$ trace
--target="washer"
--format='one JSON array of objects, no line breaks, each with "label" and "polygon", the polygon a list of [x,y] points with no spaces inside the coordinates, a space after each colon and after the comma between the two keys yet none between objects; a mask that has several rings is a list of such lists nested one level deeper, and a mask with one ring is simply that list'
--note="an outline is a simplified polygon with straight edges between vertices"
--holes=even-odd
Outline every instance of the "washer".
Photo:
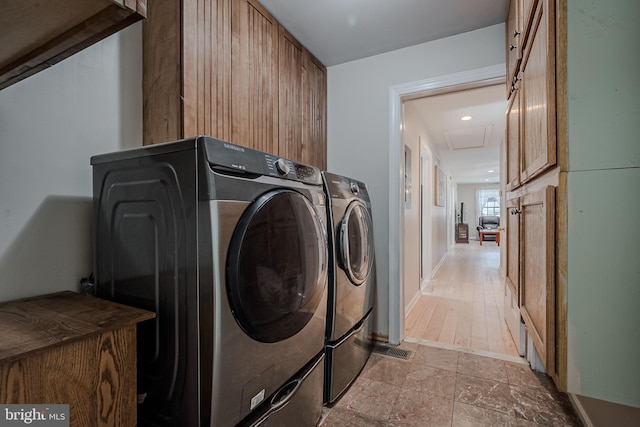
[{"label": "washer", "polygon": [[331,259],[329,277],[329,290],[326,335],[325,403],[333,404],[355,379],[367,361],[372,350],[373,344],[371,331],[372,319],[373,294],[375,286],[375,263],[373,239],[373,226],[371,214],[371,204],[366,185],[362,182],[346,177],[323,171],[323,182],[328,201],[327,205],[328,209],[329,227],[328,231]]},{"label": "washer", "polygon": [[[325,198],[319,169],[204,136],[185,140],[92,157],[96,232],[96,296],[154,311],[157,317],[138,328],[138,384],[140,425],[232,426],[261,412],[276,412],[287,419],[287,402],[293,401],[291,412],[305,408],[304,424],[315,425],[320,417],[323,403],[322,387],[313,385],[324,373],[323,353],[326,322],[328,260]],[[311,378],[305,387],[293,387],[306,379]],[[297,390],[305,390],[294,399]]]}]

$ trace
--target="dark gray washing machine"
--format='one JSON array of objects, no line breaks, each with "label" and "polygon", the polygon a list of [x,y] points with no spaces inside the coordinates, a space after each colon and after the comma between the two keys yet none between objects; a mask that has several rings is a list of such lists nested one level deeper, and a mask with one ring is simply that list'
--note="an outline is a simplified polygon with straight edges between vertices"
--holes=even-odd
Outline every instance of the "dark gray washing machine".
[{"label": "dark gray washing machine", "polygon": [[322,172],[327,201],[329,224],[328,232],[330,252],[329,288],[326,335],[327,339],[325,353],[326,359],[324,400],[326,404],[332,405],[356,378],[366,363],[372,351],[373,345],[372,335],[373,301],[375,286],[375,263],[373,239],[373,226],[371,214],[371,204],[366,185],[362,182],[346,177],[326,172]]},{"label": "dark gray washing machine", "polygon": [[325,198],[319,169],[205,136],[92,157],[96,238],[96,296],[154,311],[158,317],[138,326],[138,393],[143,401],[138,407],[139,425],[186,426],[229,426],[271,416],[295,420],[297,425],[315,425],[321,415],[323,401],[324,345],[328,263]]}]

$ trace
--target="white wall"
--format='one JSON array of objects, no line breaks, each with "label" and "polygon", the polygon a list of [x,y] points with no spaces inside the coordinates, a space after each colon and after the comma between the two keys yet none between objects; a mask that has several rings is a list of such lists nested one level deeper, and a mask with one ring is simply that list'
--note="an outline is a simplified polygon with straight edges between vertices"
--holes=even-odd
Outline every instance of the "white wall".
[{"label": "white wall", "polygon": [[89,275],[93,270],[92,215],[92,172],[89,161],[92,155],[140,145],[142,133],[142,28],[140,22],[39,73],[0,91],[0,301],[8,300],[63,290],[79,290],[79,280]]},{"label": "white wall", "polygon": [[569,152],[568,193],[568,388],[570,392],[640,408],[640,365],[637,358],[640,353],[640,269],[638,213],[640,209],[640,86],[637,79],[640,66],[637,43],[640,39],[640,1],[602,0],[589,2],[567,0],[568,54],[567,58],[568,88],[567,97]]},{"label": "white wall", "polygon": [[328,68],[328,145],[327,150],[328,170],[359,179],[369,184],[372,199],[378,282],[375,331],[383,335],[388,335],[389,309],[388,291],[389,271],[389,161],[390,156],[389,137],[389,91],[391,86],[504,63],[504,25],[500,24],[471,32],[335,66]]},{"label": "white wall", "polygon": [[[424,233],[427,237],[424,243],[426,252],[430,257],[425,266],[427,270],[423,272],[422,280],[429,281],[433,276],[432,268],[438,265],[445,256],[447,251],[447,225],[445,215],[446,207],[434,206],[434,182],[433,173],[435,164],[434,146],[431,140],[426,126],[413,101],[409,101],[404,103],[404,133],[405,145],[409,146],[412,152],[412,204],[410,209],[405,209],[405,219],[404,248],[405,259],[404,274],[404,288],[405,310],[408,314],[409,303],[419,295],[421,284],[420,270],[421,256],[421,221],[423,216],[429,220],[425,225]],[[420,153],[421,147],[429,156],[429,162],[426,166],[427,179],[423,204],[425,212],[420,209]],[[442,165],[446,171],[446,165]]]}]

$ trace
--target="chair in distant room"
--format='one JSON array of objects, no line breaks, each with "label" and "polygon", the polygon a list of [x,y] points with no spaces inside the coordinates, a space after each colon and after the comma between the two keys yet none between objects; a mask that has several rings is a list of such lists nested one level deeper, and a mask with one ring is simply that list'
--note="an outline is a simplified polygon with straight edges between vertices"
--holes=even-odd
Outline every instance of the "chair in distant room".
[{"label": "chair in distant room", "polygon": [[[481,216],[479,219],[479,224],[477,227],[481,245],[483,241],[495,241],[499,244],[499,233],[498,229],[500,225],[500,216]],[[482,233],[487,231],[492,232],[491,234],[487,233]]]}]

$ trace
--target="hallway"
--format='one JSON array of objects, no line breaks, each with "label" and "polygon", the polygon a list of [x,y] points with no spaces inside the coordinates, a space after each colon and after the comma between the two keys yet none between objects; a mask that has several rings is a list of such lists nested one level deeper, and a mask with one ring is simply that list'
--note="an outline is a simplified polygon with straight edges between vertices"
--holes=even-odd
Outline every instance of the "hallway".
[{"label": "hallway", "polygon": [[405,320],[405,334],[408,341],[419,340],[453,346],[453,348],[471,349],[508,356],[518,356],[517,349],[509,332],[503,316],[504,278],[499,274],[500,256],[500,249],[495,242],[484,242],[482,246],[476,240],[471,240],[469,244],[455,244],[434,278],[430,281]]}]

